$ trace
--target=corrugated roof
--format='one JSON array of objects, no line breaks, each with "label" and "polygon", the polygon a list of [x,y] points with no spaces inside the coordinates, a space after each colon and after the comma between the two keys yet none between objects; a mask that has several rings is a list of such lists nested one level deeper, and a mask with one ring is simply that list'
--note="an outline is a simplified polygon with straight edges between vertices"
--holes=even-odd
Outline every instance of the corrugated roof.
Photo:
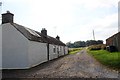
[{"label": "corrugated roof", "polygon": [[45,43],[53,44],[58,45],[66,46],[64,43],[59,40],[57,40],[57,39],[47,35],[48,36],[43,35],[39,32],[31,29],[23,26],[15,23],[11,23],[11,25],[12,25],[20,32],[29,40],[34,41]]}]

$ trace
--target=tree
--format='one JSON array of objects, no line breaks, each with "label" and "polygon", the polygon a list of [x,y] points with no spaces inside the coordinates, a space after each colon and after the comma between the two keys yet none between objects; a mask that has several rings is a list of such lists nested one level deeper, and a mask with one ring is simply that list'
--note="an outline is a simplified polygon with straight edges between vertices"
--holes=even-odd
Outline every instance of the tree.
[{"label": "tree", "polygon": [[70,48],[74,48],[74,44],[70,42],[67,42],[66,45]]},{"label": "tree", "polygon": [[84,41],[76,41],[73,43],[69,42],[65,44],[70,48],[73,48],[84,47],[92,45],[103,44],[103,41],[101,40],[96,40],[98,41],[94,40],[87,40],[86,42]]}]

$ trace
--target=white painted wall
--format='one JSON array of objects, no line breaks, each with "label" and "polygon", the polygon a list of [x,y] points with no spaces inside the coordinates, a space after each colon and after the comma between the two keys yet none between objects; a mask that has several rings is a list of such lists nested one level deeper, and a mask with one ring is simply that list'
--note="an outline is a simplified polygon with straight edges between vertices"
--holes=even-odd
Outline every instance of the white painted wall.
[{"label": "white painted wall", "polygon": [[68,47],[65,46],[65,54],[68,54]]},{"label": "white painted wall", "polygon": [[[57,58],[58,58],[57,47],[57,45],[49,44],[49,60],[51,60]],[[55,48],[55,53],[53,50],[54,46]]]},{"label": "white painted wall", "polygon": [[59,47],[60,46],[56,45],[56,49],[57,59],[59,56]]},{"label": "white painted wall", "polygon": [[63,55],[62,51],[63,53],[62,48],[62,46],[58,46],[59,48],[59,56],[62,56]]},{"label": "white painted wall", "polygon": [[58,45],[55,45],[55,53],[54,58],[58,58],[58,53],[57,49]]},{"label": "white painted wall", "polygon": [[61,46],[61,51],[63,57],[64,55],[64,46]]},{"label": "white painted wall", "polygon": [[2,44],[2,65],[3,69],[24,69],[29,67],[28,64],[28,39],[23,36],[18,30],[17,32],[17,29],[13,27],[10,23],[6,23],[8,24],[3,24],[2,27],[2,41],[3,39]]},{"label": "white painted wall", "polygon": [[39,64],[47,61],[47,44],[46,43],[42,43],[33,41],[29,41],[29,50],[28,48],[29,54],[29,66],[31,67],[35,66]]},{"label": "white painted wall", "polygon": [[[2,69],[2,25],[0,25],[0,69]],[[0,75],[1,75],[1,74],[0,73]]]},{"label": "white painted wall", "polygon": [[61,46],[58,46],[59,50],[59,56],[62,56],[61,50]]}]

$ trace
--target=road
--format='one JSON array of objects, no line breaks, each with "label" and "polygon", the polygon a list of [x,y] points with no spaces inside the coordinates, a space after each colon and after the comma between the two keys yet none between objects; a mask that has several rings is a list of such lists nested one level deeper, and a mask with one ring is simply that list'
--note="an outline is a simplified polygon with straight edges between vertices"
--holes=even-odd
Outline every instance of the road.
[{"label": "road", "polygon": [[62,57],[58,59],[53,60],[42,64],[30,69],[26,70],[3,70],[3,77],[6,78],[118,78],[118,71],[113,70],[106,67],[101,64],[97,61],[91,56],[87,53],[86,49],[85,49],[81,51],[76,54],[73,54]]}]

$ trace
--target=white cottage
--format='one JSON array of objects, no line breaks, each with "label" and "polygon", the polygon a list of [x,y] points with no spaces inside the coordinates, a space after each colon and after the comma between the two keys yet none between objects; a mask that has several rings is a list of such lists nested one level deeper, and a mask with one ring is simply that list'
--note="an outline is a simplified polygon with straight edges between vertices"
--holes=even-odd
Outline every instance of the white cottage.
[{"label": "white cottage", "polygon": [[2,54],[2,69],[25,69],[30,68],[37,65],[47,61],[50,60],[57,58],[66,54],[68,54],[68,49],[64,43],[60,41],[59,36],[58,36],[55,38],[51,37],[47,35],[47,31],[44,27],[41,31],[41,33],[36,31],[20,25],[13,22],[13,18],[14,14],[13,14],[9,12],[2,14],[2,24],[0,26],[0,35],[3,35],[1,36],[0,37],[0,41],[2,45],[0,54]]}]

